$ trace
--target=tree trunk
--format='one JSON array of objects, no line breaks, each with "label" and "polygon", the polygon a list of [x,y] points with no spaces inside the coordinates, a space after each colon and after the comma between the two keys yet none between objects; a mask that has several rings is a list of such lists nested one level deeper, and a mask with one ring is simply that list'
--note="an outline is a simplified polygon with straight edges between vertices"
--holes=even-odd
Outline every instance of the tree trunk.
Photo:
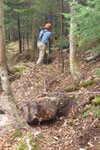
[{"label": "tree trunk", "polygon": [[[54,25],[55,22],[54,19],[55,21],[54,16],[54,12],[50,10],[50,15],[48,17],[48,22],[52,23],[51,24],[51,26],[52,38],[50,46],[51,44],[54,45],[55,43],[55,35],[53,30],[54,30],[55,23]],[[51,17],[51,18],[50,19],[50,17]]]},{"label": "tree trunk", "polygon": [[[60,46],[61,56],[62,68],[61,72],[64,73],[64,60],[62,48]],[[63,40],[63,28],[64,28],[63,24],[64,26],[63,21],[63,15],[61,15],[61,36],[60,34],[61,38],[60,36],[61,40],[62,42]],[[63,13],[63,0],[61,0],[61,13]]]},{"label": "tree trunk", "polygon": [[27,36],[26,34],[27,38],[27,49],[29,52],[29,34],[28,31],[29,33],[28,27],[29,29],[28,24],[28,16],[27,19]]},{"label": "tree trunk", "polygon": [[[79,83],[80,79],[80,73],[77,59],[76,52],[77,51],[76,42],[75,43],[76,39],[74,38],[76,38],[74,34],[74,29],[76,25],[75,22],[72,21],[72,17],[71,19],[70,30],[70,40],[69,38],[70,42],[70,68],[71,74],[75,83]],[[71,13],[73,18],[73,15],[75,12],[72,7],[71,9]],[[75,2],[75,0],[72,1]]]},{"label": "tree trunk", "polygon": [[[64,24],[63,22],[64,16],[61,14],[61,38],[63,41],[63,36]],[[63,0],[61,0],[61,12],[62,14],[63,12]]]},{"label": "tree trunk", "polygon": [[20,15],[18,13],[18,31],[19,43],[19,52],[22,53],[22,45],[21,36],[20,23]]},{"label": "tree trunk", "polygon": [[18,110],[16,106],[16,104],[12,95],[12,94],[8,78],[8,76],[6,68],[6,51],[5,36],[4,26],[3,13],[3,0],[0,0],[0,74],[1,82],[4,93],[4,97],[3,97],[1,102],[0,100],[0,103],[4,104],[2,105],[6,111],[7,112],[11,114],[15,119],[18,125],[18,127],[22,127],[23,125],[23,123],[27,126],[25,123],[24,119],[22,118],[20,118]]},{"label": "tree trunk", "polygon": [[24,18],[23,20],[23,28],[22,35],[23,43],[22,41],[23,45],[23,52],[24,50],[25,39],[25,35],[24,31],[25,33],[24,28]]},{"label": "tree trunk", "polygon": [[37,50],[37,46],[36,33],[36,25],[33,17],[32,30],[32,45],[31,56],[31,60],[32,62],[35,58],[36,50]]}]

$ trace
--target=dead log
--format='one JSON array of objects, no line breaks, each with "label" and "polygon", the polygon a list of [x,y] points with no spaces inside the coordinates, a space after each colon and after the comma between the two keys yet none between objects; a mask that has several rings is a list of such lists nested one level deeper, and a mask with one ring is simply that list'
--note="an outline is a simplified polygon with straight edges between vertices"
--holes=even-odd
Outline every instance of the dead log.
[{"label": "dead log", "polygon": [[96,54],[87,58],[83,59],[87,62],[88,62],[92,60],[94,60],[98,58],[100,58],[100,53],[99,53],[97,54]]},{"label": "dead log", "polygon": [[35,100],[31,100],[27,102],[23,102],[20,104],[20,108],[25,119],[29,124],[33,124],[38,123],[45,121],[52,120],[50,119],[54,119],[58,116],[62,114],[64,115],[68,113],[71,109],[72,105],[74,99],[70,97],[69,98],[67,97],[62,98],[64,99],[59,99],[55,97],[47,97],[43,98],[42,96],[43,101],[39,102],[38,102]]},{"label": "dead log", "polygon": [[27,102],[23,102],[21,106],[21,110],[25,119],[29,124],[33,124],[37,122],[40,122],[52,119],[54,119],[57,113],[58,108],[58,104],[53,100],[51,100],[51,101],[47,99],[47,100],[44,101],[39,103],[37,102],[35,101],[37,100],[31,100]]}]

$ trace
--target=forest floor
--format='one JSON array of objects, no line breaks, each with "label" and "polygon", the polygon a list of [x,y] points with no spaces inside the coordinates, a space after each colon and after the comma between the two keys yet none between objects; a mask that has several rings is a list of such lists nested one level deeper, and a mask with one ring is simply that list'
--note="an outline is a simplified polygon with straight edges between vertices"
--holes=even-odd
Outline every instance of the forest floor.
[{"label": "forest floor", "polygon": [[[67,115],[59,117],[55,120],[42,123],[40,125],[32,126],[33,130],[33,133],[38,133],[42,134],[42,138],[39,144],[39,149],[44,150],[100,150],[100,111],[98,118],[98,110],[95,108],[99,108],[93,105],[92,101],[95,97],[100,96],[100,81],[96,82],[95,84],[89,85],[85,87],[79,87],[78,90],[69,92],[66,91],[66,88],[75,86],[69,70],[69,52],[65,49],[63,50],[64,60],[64,73],[61,73],[62,64],[61,61],[61,54],[59,50],[55,50],[49,55],[52,59],[51,63],[47,65],[46,64],[40,65],[36,65],[36,63],[29,61],[30,56],[26,53],[20,54],[13,59],[13,66],[17,65],[18,66],[24,66],[27,68],[22,72],[16,72],[9,75],[12,91],[16,100],[19,105],[23,101],[27,101],[33,99],[40,101],[42,100],[44,86],[45,80],[47,85],[47,96],[51,96],[51,97],[59,95],[64,96],[69,95],[67,96],[73,97],[74,95],[74,100],[76,103],[74,106],[71,102],[66,109]],[[78,58],[80,68],[82,77],[81,79],[81,83],[88,81],[92,81],[98,78],[95,69],[100,67],[100,58],[91,61],[87,63],[82,59],[89,56],[84,53],[78,52],[77,58]],[[20,135],[15,134],[16,130],[8,128],[6,132],[1,134],[0,141],[0,150],[15,150],[19,142],[31,132],[22,130]],[[2,98],[2,90],[0,94]],[[97,110],[97,115],[96,113],[95,109]],[[0,130],[1,133],[1,127]]]}]

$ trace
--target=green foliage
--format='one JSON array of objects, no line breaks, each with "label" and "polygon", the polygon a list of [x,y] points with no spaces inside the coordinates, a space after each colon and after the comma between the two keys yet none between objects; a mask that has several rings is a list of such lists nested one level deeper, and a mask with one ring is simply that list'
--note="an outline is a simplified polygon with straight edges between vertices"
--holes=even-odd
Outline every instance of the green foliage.
[{"label": "green foliage", "polygon": [[22,132],[20,131],[18,131],[12,135],[15,137],[18,137],[22,135]]},{"label": "green foliage", "polygon": [[79,86],[82,87],[88,87],[86,86],[91,85],[95,83],[95,81],[94,80],[91,80],[84,82]]},{"label": "green foliage", "polygon": [[16,66],[14,67],[13,67],[9,70],[12,72],[21,72],[19,73],[23,72],[24,69],[25,71],[26,67],[27,66],[22,66],[20,67]]},{"label": "green foliage", "polygon": [[[17,148],[15,149],[18,150],[28,150],[29,149],[29,145],[30,146],[32,150],[34,150],[33,146],[34,145],[30,143],[32,143],[32,138],[33,137],[29,136],[23,139],[22,140],[19,144]],[[27,143],[27,140],[29,140],[29,143]]]},{"label": "green foliage", "polygon": [[34,137],[33,135],[29,135],[29,136],[23,139],[22,140],[19,144],[16,150],[30,150],[28,149],[35,150],[40,150],[40,146],[42,137]]},{"label": "green foliage", "polygon": [[86,118],[90,118],[88,117],[92,116],[96,118],[99,118],[100,120],[100,106],[95,106],[91,105],[89,106],[87,108],[87,106],[84,108],[83,113],[83,117]]},{"label": "green foliage", "polygon": [[65,37],[63,40],[59,39],[55,41],[55,45],[59,46],[61,49],[68,48],[69,47],[69,43],[67,39]]},{"label": "green foliage", "polygon": [[69,122],[69,126],[72,126],[74,124],[71,122]]},{"label": "green foliage", "polygon": [[100,106],[96,106],[94,110],[94,113],[96,117],[100,119]]},{"label": "green foliage", "polygon": [[13,50],[13,46],[15,45],[15,42],[13,42],[9,44],[6,46],[7,51],[8,50]]},{"label": "green foliage", "polygon": [[69,92],[75,91],[82,87],[86,87],[94,84],[98,81],[93,80],[89,80],[87,81],[82,83],[78,86],[74,86],[66,88],[66,91]]},{"label": "green foliage", "polygon": [[51,67],[47,69],[50,71],[54,71],[54,69],[55,68]]},{"label": "green foliage", "polygon": [[99,104],[100,106],[100,97],[96,97],[93,101],[94,104],[97,105]]},{"label": "green foliage", "polygon": [[70,70],[67,70],[65,73],[65,75],[69,75],[70,74]]},{"label": "green foliage", "polygon": [[[58,5],[59,7],[59,1],[57,0],[53,1],[55,0],[33,0],[35,1],[31,0],[4,0],[4,14],[5,20],[4,18],[5,24],[6,37],[7,41],[18,40],[18,17],[20,20],[20,27],[22,38],[23,36],[26,41],[27,39],[27,35],[30,40],[32,37],[32,27],[33,19],[36,24],[36,30],[35,28],[36,34],[37,34],[41,28],[42,30],[46,22],[50,22],[50,18],[49,17],[50,15],[55,16],[56,12],[59,13],[60,11]],[[56,25],[58,29],[60,29],[61,28],[57,25]],[[59,17],[57,17],[57,22],[59,19]],[[57,30],[58,34],[57,36],[59,36],[59,31],[58,32]],[[55,30],[54,32],[56,32]]]},{"label": "green foliage", "polygon": [[[91,50],[87,51],[90,52],[98,52],[96,53],[100,52],[100,45],[98,41],[100,40],[100,33],[99,35],[100,27],[100,12],[98,11],[100,7],[100,1],[98,0],[92,0],[87,3],[88,2],[84,2],[84,4],[75,2],[72,6],[72,10],[73,9],[75,10],[73,14],[72,14],[69,16],[73,19],[71,21],[76,23],[75,32],[76,36],[78,36],[78,42],[81,41],[82,43],[81,47],[85,48],[85,45],[88,46],[88,44],[92,43],[93,41],[97,42],[97,45],[93,45],[96,46]],[[69,15],[67,14],[65,16],[68,20]]]},{"label": "green foliage", "polygon": [[99,77],[100,75],[100,68],[97,68],[96,71],[96,73]]},{"label": "green foliage", "polygon": [[85,107],[83,113],[83,117],[85,118],[89,117],[89,116],[93,109],[93,106],[90,105],[89,107]]},{"label": "green foliage", "polygon": [[66,92],[71,92],[75,91],[79,89],[77,86],[73,86],[73,87],[66,88]]}]

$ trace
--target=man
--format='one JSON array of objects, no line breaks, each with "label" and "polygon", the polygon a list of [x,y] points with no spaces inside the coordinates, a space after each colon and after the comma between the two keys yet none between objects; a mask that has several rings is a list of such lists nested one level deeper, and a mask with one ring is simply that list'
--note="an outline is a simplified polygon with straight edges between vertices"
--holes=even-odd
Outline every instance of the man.
[{"label": "man", "polygon": [[50,31],[51,25],[52,24],[48,23],[45,25],[45,29],[40,31],[39,35],[39,39],[37,43],[37,47],[39,50],[39,57],[37,61],[37,64],[40,64],[44,62],[44,60],[46,49],[47,51],[50,47],[50,42],[52,38],[51,32]]}]

